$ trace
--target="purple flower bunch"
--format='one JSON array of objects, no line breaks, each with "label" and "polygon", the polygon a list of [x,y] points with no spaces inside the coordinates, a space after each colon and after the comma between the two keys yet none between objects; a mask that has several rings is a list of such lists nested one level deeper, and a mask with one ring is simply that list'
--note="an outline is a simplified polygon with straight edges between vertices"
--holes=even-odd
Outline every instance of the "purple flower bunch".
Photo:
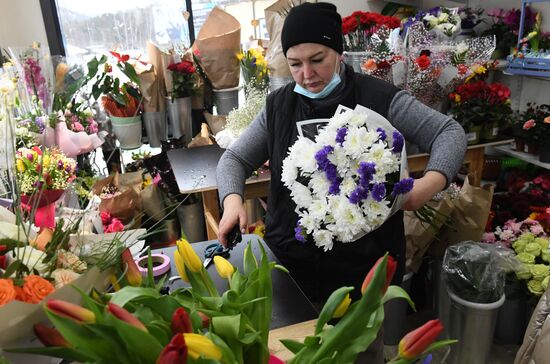
[{"label": "purple flower bunch", "polygon": [[317,162],[319,169],[325,172],[327,178],[330,182],[329,193],[334,196],[340,192],[340,186],[341,180],[338,175],[337,168],[328,158],[329,153],[334,152],[334,147],[330,146],[325,146],[315,154],[315,158]]},{"label": "purple flower bunch", "polygon": [[47,82],[45,78],[42,73],[42,69],[37,59],[31,56],[24,57],[23,64],[22,63],[23,68],[24,76],[27,89],[30,95],[35,95],[42,103],[44,108],[47,109],[51,102]]}]

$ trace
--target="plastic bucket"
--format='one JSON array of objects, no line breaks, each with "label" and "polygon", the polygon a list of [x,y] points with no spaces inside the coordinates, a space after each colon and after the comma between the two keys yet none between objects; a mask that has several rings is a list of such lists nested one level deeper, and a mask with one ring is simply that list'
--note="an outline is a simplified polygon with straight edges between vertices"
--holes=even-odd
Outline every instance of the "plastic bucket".
[{"label": "plastic bucket", "polygon": [[111,121],[113,134],[115,134],[120,143],[120,148],[125,149],[135,149],[141,147],[142,128],[142,124],[141,115],[133,117],[116,117],[112,116],[110,117]]},{"label": "plastic bucket", "polygon": [[167,99],[167,104],[166,102],[170,123],[171,125],[172,137],[178,139],[183,136],[186,143],[190,142],[193,138],[192,129],[192,116],[191,97],[183,97],[185,98]]},{"label": "plastic bucket", "polygon": [[215,97],[215,103],[217,110],[218,115],[226,115],[232,110],[238,108],[238,99],[239,87],[232,88],[215,90],[217,89],[213,90]]},{"label": "plastic bucket", "polygon": [[152,147],[161,147],[161,141],[165,141],[167,139],[166,126],[167,126],[166,111],[160,112],[145,112],[143,115],[143,120],[147,134],[149,145]]},{"label": "plastic bucket", "polygon": [[361,66],[364,60],[367,56],[367,52],[363,51],[357,52],[346,51],[343,53],[343,57],[344,63],[345,63],[353,67],[354,71],[357,73],[363,73]]},{"label": "plastic bucket", "polygon": [[274,91],[283,86],[293,81],[293,77],[270,77],[269,82],[269,89],[270,91]]},{"label": "plastic bucket", "polygon": [[456,344],[452,345],[449,360],[449,364],[485,364],[489,362],[489,356],[493,339],[498,311],[505,301],[504,293],[498,301],[491,303],[476,303],[465,300],[448,291],[449,296],[451,300],[450,315],[450,338],[454,338],[459,340]]},{"label": "plastic bucket", "polygon": [[[384,307],[385,313],[384,327],[383,337],[385,345],[397,345],[401,339],[405,334],[405,320],[408,306],[408,302],[403,299],[393,299],[386,303]],[[403,276],[403,281],[401,286],[408,294],[410,291],[412,280],[413,272],[409,272]]]}]

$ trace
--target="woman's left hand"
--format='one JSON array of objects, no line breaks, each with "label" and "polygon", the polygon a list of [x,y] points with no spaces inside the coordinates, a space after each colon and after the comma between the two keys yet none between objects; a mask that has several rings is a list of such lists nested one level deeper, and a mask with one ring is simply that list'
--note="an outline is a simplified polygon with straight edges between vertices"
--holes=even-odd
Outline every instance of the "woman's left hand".
[{"label": "woman's left hand", "polygon": [[446,177],[438,171],[428,171],[423,177],[415,180],[413,189],[409,192],[407,200],[402,207],[402,210],[409,211],[414,211],[419,209],[432,199],[434,195],[443,190],[446,184]]}]

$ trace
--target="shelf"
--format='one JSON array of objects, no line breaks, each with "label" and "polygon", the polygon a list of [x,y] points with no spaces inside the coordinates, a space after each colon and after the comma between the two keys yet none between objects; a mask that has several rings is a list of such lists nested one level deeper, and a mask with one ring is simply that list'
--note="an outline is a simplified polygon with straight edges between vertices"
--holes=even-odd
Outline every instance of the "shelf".
[{"label": "shelf", "polygon": [[507,145],[493,146],[492,148],[496,150],[506,154],[517,158],[534,165],[550,170],[550,163],[544,163],[539,161],[538,156],[522,152],[517,151],[512,148],[512,143]]}]

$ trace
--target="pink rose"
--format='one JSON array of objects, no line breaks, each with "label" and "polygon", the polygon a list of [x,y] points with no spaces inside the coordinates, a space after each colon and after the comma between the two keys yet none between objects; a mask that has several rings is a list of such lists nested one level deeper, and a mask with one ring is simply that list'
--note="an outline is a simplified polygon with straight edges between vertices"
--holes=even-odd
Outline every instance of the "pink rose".
[{"label": "pink rose", "polygon": [[529,119],[531,120],[526,121],[523,126],[523,128],[524,130],[528,130],[535,126],[536,124],[534,120],[533,119]]},{"label": "pink rose", "polygon": [[85,130],[83,126],[80,122],[74,122],[72,125],[72,127],[73,131],[78,132],[84,131]]},{"label": "pink rose", "polygon": [[530,228],[531,233],[536,234],[534,235],[539,235],[544,233],[544,228],[539,224],[535,225],[532,225]]},{"label": "pink rose", "polygon": [[487,232],[483,234],[482,241],[486,243],[495,243],[496,241],[497,240],[495,235],[494,232],[491,232],[487,233]]},{"label": "pink rose", "polygon": [[123,231],[124,227],[120,219],[116,218],[113,218],[110,224],[106,227],[105,232],[106,233],[120,232]]}]

